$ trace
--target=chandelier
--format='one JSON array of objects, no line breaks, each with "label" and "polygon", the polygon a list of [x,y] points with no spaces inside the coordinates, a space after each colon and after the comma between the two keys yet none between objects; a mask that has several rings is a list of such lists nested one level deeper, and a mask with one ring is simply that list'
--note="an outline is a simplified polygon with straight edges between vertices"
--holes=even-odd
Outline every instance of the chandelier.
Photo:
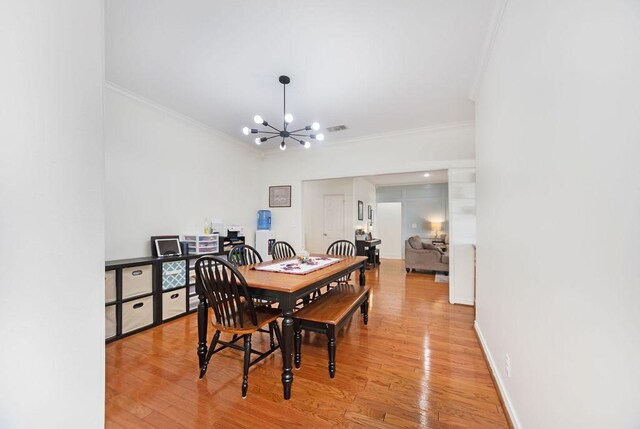
[{"label": "chandelier", "polygon": [[290,83],[290,78],[284,75],[279,77],[279,81],[283,86],[283,125],[281,130],[273,126],[265,120],[259,115],[254,116],[254,121],[257,125],[261,125],[266,128],[262,131],[255,128],[243,127],[243,135],[258,134],[254,141],[258,145],[274,138],[281,138],[280,149],[285,151],[286,147],[286,139],[290,139],[300,144],[308,149],[311,145],[308,139],[320,141],[324,140],[324,134],[307,133],[310,131],[318,131],[320,127],[319,123],[315,122],[302,128],[294,130],[288,130],[288,126],[293,120],[293,115],[286,112],[286,85]]}]

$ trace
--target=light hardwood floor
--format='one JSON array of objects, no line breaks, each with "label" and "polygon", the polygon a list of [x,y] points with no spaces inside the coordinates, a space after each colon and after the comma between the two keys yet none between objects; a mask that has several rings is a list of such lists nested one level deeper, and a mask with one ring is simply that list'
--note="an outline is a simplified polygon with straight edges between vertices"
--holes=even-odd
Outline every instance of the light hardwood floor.
[{"label": "light hardwood floor", "polygon": [[[248,397],[241,400],[242,352],[227,349],[215,355],[204,379],[199,381],[196,350],[197,326],[195,315],[190,315],[106,346],[106,428],[113,428],[351,428],[507,428],[508,424],[473,329],[473,307],[448,305],[448,284],[435,283],[433,274],[405,273],[402,261],[385,260],[378,270],[367,270],[367,283],[372,289],[368,326],[364,327],[359,312],[338,336],[335,379],[328,378],[326,336],[303,332],[302,365],[300,370],[295,370],[291,401],[282,400],[281,357],[277,352],[250,369]],[[268,334],[256,333],[252,345],[259,349],[268,347]]]}]

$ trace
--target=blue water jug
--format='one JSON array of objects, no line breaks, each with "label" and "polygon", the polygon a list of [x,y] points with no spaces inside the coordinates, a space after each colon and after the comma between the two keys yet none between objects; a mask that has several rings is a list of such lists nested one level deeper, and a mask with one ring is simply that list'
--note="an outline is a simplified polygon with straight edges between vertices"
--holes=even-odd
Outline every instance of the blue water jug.
[{"label": "blue water jug", "polygon": [[259,210],[258,213],[258,222],[257,229],[260,230],[270,230],[271,228],[271,211],[269,210]]}]

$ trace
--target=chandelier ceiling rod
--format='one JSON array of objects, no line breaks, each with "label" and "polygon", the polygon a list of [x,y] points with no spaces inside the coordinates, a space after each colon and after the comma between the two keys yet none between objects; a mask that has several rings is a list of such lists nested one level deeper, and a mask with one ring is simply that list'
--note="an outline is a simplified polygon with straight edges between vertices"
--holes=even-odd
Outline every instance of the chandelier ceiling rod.
[{"label": "chandelier ceiling rod", "polygon": [[286,140],[288,138],[301,144],[306,148],[310,148],[310,143],[299,138],[306,138],[320,141],[324,140],[324,134],[313,134],[299,133],[303,131],[317,131],[320,127],[319,123],[315,122],[302,128],[292,131],[288,131],[288,126],[293,120],[293,115],[286,112],[286,85],[290,83],[290,78],[283,75],[279,77],[279,81],[283,86],[283,129],[280,130],[271,125],[259,115],[254,116],[254,122],[259,125],[273,129],[275,131],[260,130],[253,128],[244,127],[242,132],[246,135],[253,134],[258,134],[269,135],[269,137],[256,137],[254,141],[258,145],[269,140],[277,137],[281,137],[280,150],[286,150]]}]

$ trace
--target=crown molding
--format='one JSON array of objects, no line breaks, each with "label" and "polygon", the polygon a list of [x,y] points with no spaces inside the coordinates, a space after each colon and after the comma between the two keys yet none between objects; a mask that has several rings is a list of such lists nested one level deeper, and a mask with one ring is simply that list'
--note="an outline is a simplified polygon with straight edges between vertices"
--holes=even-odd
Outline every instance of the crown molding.
[{"label": "crown molding", "polygon": [[144,97],[119,85],[105,79],[105,88],[145,105],[195,127],[207,132],[233,145],[238,148],[242,148],[256,155],[260,155],[261,151],[248,144],[204,123],[169,108]]},{"label": "crown molding", "polygon": [[472,101],[476,101],[483,78],[485,72],[493,52],[498,32],[501,25],[505,10],[509,0],[496,0],[496,4],[494,10],[491,22],[487,33],[485,37],[481,58],[476,71],[473,83],[468,94],[468,98]]},{"label": "crown molding", "polygon": [[[417,128],[374,134],[342,140],[334,140],[319,142],[315,142],[314,145],[329,146],[338,145],[347,145],[385,138],[391,138],[408,135],[419,134],[434,133],[456,129],[474,127],[475,123],[474,121],[460,121],[456,122],[444,123]],[[280,152],[279,146],[270,149],[262,151],[265,155]],[[294,150],[307,150],[300,146],[295,148]],[[313,146],[308,150],[312,150],[314,146]],[[286,151],[290,151],[288,147]]]}]

